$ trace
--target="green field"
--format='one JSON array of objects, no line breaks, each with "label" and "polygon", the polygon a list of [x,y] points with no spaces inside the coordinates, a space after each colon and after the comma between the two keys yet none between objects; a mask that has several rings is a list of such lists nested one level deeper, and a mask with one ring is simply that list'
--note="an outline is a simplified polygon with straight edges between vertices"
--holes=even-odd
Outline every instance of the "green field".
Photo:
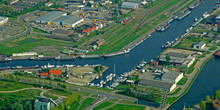
[{"label": "green field", "polygon": [[65,96],[68,96],[72,94],[72,92],[67,91],[58,89],[55,89],[48,91],[54,94]]},{"label": "green field", "polygon": [[126,105],[118,104],[106,110],[145,110],[145,107],[144,106],[140,106],[128,105]]},{"label": "green field", "polygon": [[41,35],[32,34],[30,35],[26,35],[9,41],[2,43],[0,43],[0,53],[3,54],[8,55],[12,55],[12,53],[19,53],[29,51],[35,47],[40,46],[53,46],[51,45],[64,46],[70,45],[73,43],[69,42],[63,41],[51,39],[49,39],[45,37],[39,36]]},{"label": "green field", "polygon": [[86,98],[82,103],[79,109],[80,110],[82,110],[92,103],[92,102],[96,100],[93,98]]},{"label": "green field", "polygon": [[94,110],[98,110],[104,108],[113,104],[112,102],[107,102],[109,101],[105,102],[95,107]]},{"label": "green field", "polygon": [[7,91],[16,90],[24,88],[30,88],[34,87],[34,86],[26,84],[18,83],[16,83],[8,81],[0,81],[0,91]]},{"label": "green field", "polygon": [[35,100],[37,96],[40,96],[41,90],[23,90],[25,91],[21,91],[12,93],[0,93],[0,97],[7,97],[9,99],[14,101],[26,99],[33,100]]}]

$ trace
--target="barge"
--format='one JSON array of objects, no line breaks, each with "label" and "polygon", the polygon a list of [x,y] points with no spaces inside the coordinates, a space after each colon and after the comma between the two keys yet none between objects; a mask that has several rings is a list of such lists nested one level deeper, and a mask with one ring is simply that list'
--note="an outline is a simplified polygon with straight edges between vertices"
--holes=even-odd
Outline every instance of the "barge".
[{"label": "barge", "polygon": [[177,20],[181,20],[190,14],[191,12],[192,11],[188,10],[186,11],[185,11],[179,14],[177,18]]},{"label": "barge", "polygon": [[102,57],[99,55],[81,55],[80,58],[85,59],[100,58]]},{"label": "barge", "polygon": [[32,57],[28,60],[35,61],[47,61],[53,59],[50,57]]},{"label": "barge", "polygon": [[156,31],[161,32],[162,32],[169,28],[170,26],[170,24],[168,23],[166,23],[162,25],[156,29]]},{"label": "barge", "polygon": [[8,57],[7,57],[3,59],[0,59],[0,62],[8,62],[12,61],[12,59]]},{"label": "barge", "polygon": [[204,1],[200,0],[199,1],[194,3],[189,6],[188,7],[189,10],[193,10],[194,9],[203,3],[203,2]]},{"label": "barge", "polygon": [[53,59],[57,60],[76,60],[76,57],[74,56],[58,56]]}]

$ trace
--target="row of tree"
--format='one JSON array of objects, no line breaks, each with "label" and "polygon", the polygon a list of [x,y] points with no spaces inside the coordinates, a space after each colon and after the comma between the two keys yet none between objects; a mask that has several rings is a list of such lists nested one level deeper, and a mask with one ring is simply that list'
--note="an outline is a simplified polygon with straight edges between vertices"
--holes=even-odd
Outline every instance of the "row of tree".
[{"label": "row of tree", "polygon": [[[220,99],[220,88],[219,91],[218,89],[212,97],[211,97],[208,95],[207,95],[205,100],[203,100],[199,103],[201,110],[213,109],[212,108],[212,104],[213,100]],[[210,105],[211,105],[211,106],[210,107]]]}]

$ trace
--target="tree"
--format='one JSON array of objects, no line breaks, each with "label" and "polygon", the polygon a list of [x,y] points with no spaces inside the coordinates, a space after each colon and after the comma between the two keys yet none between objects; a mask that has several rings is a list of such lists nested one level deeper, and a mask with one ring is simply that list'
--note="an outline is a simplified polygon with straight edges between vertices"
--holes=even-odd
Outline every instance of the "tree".
[{"label": "tree", "polygon": [[44,85],[46,86],[47,85],[47,81],[45,79],[44,81]]},{"label": "tree", "polygon": [[38,82],[40,86],[42,83],[42,82],[39,78]]},{"label": "tree", "polygon": [[3,100],[1,98],[0,101],[0,106],[1,104],[0,109],[5,109],[5,104]]},{"label": "tree", "polygon": [[63,83],[61,87],[64,89],[67,89],[68,87],[68,86],[64,84]]},{"label": "tree", "polygon": [[51,80],[49,85],[52,87],[53,86],[53,82]]},{"label": "tree", "polygon": [[200,106],[201,110],[206,110],[206,102],[205,101],[201,101],[200,104]]},{"label": "tree", "polygon": [[211,102],[212,100],[208,94],[206,97],[206,102]]},{"label": "tree", "polygon": [[216,91],[214,95],[215,100],[216,99],[220,99],[220,89]]},{"label": "tree", "polygon": [[4,101],[5,106],[6,105],[9,105],[9,99],[6,97]]},{"label": "tree", "polygon": [[166,65],[170,65],[170,56],[166,56]]}]

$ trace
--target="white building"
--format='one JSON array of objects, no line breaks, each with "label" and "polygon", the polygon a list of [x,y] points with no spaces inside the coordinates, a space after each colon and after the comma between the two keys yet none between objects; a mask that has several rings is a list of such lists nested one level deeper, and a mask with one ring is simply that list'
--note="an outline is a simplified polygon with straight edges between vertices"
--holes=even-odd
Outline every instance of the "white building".
[{"label": "white building", "polygon": [[24,52],[22,53],[13,53],[12,57],[13,56],[32,56],[39,55],[35,52]]},{"label": "white building", "polygon": [[192,47],[195,49],[203,49],[204,48],[206,44],[203,42],[199,42],[197,43]]},{"label": "white building", "polygon": [[49,2],[48,2],[44,4],[46,5],[44,6],[48,7],[53,5],[53,3]]},{"label": "white building", "polygon": [[8,22],[8,18],[6,17],[0,17],[0,26]]},{"label": "white building", "polygon": [[183,78],[183,73],[174,71],[170,71],[166,73],[162,76],[162,81],[170,83],[175,84],[180,80]]}]

